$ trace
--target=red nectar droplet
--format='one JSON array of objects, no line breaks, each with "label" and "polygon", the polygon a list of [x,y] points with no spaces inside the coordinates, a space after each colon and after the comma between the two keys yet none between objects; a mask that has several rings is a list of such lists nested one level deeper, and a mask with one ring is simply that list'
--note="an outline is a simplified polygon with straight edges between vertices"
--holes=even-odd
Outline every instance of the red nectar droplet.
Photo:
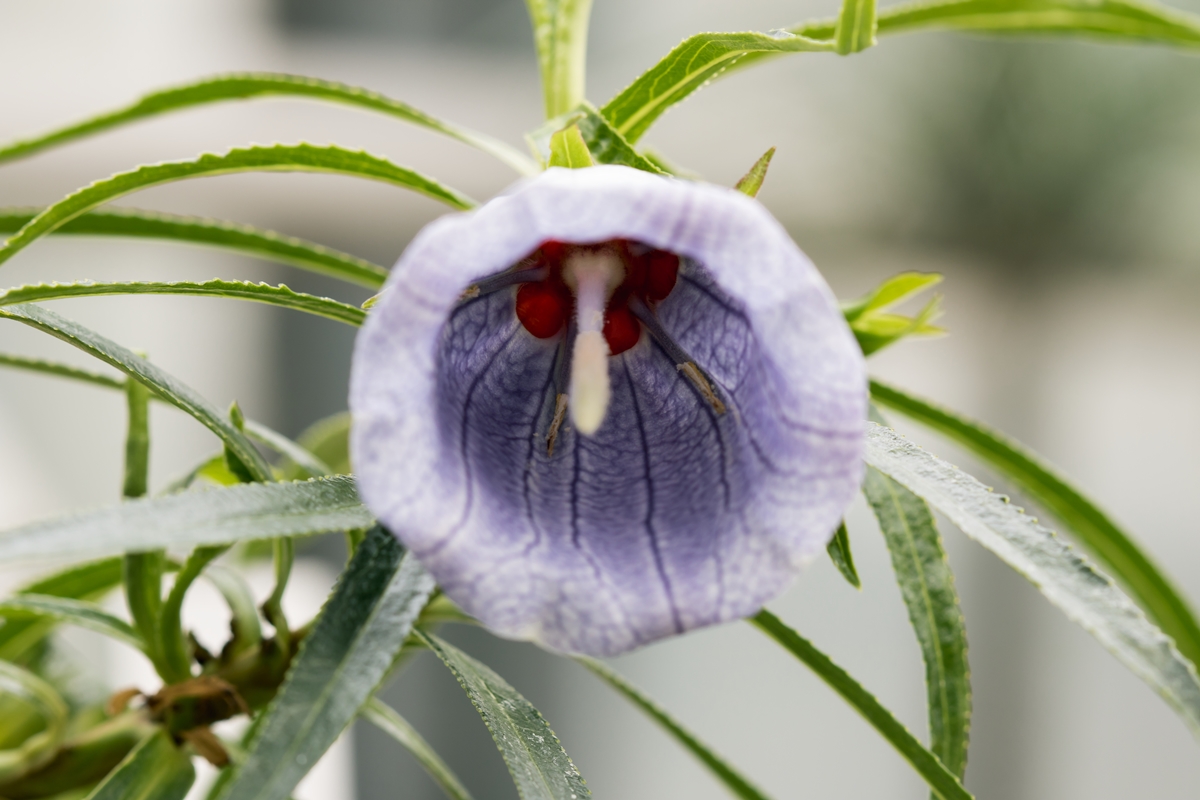
[{"label": "red nectar droplet", "polygon": [[572,299],[565,286],[557,286],[548,281],[523,284],[518,290],[516,300],[516,314],[523,326],[535,337],[546,339],[556,335],[564,326],[571,312]]},{"label": "red nectar droplet", "polygon": [[638,342],[641,332],[641,324],[625,305],[609,306],[606,312],[603,328],[603,335],[609,345],[610,355],[616,355],[630,349]]},{"label": "red nectar droplet", "polygon": [[673,289],[676,283],[679,266],[679,257],[673,254],[663,251],[654,251],[647,256],[648,266],[645,291],[647,299],[653,302],[657,302],[667,297]]}]

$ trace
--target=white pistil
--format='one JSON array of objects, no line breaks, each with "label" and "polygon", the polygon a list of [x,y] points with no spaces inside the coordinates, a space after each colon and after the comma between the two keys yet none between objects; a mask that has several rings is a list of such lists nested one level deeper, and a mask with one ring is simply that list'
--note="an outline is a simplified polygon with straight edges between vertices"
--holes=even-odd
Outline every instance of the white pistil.
[{"label": "white pistil", "polygon": [[577,332],[572,357],[569,391],[569,405],[572,422],[579,434],[593,435],[604,420],[610,399],[608,364],[609,349],[603,334],[604,310],[612,293],[625,277],[623,264],[612,252],[605,250],[588,251],[580,250],[569,255],[563,271],[563,279],[575,293]]}]

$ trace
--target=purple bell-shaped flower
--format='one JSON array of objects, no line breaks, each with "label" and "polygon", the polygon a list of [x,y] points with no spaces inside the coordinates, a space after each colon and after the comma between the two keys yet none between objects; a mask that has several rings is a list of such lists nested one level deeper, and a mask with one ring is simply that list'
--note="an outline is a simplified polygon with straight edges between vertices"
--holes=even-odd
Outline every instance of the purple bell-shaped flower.
[{"label": "purple bell-shaped flower", "polygon": [[570,652],[609,656],[672,634],[750,615],[785,589],[803,565],[823,549],[861,481],[866,391],[863,357],[826,284],[785,232],[759,203],[733,190],[660,177],[621,166],[550,170],[472,212],[442,217],[422,231],[401,258],[357,341],[351,382],[352,456],[363,500],[435,577],[449,596],[496,633]]}]

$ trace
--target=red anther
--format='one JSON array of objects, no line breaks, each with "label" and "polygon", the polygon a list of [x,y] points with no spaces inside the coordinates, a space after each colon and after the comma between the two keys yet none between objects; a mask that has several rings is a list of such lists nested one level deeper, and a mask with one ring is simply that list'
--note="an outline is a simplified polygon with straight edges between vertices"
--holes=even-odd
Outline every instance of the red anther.
[{"label": "red anther", "polygon": [[553,268],[561,268],[568,246],[566,243],[554,240],[547,240],[541,244],[539,249],[543,260]]},{"label": "red anther", "polygon": [[639,340],[641,333],[641,324],[625,305],[610,306],[606,311],[602,333],[608,344],[611,355],[616,355],[633,347]]},{"label": "red anther", "polygon": [[647,256],[648,268],[645,293],[648,300],[652,302],[657,302],[667,297],[673,289],[676,283],[679,264],[679,257],[669,252],[655,250]]},{"label": "red anther", "polygon": [[628,294],[640,294],[643,290],[646,278],[647,266],[644,256],[645,248],[638,243],[627,240],[619,239],[611,243],[617,251],[625,268],[625,276],[617,292]]},{"label": "red anther", "polygon": [[524,327],[537,338],[549,338],[561,331],[571,312],[572,298],[565,286],[557,285],[549,281],[522,284],[518,291],[516,299],[516,314]]}]

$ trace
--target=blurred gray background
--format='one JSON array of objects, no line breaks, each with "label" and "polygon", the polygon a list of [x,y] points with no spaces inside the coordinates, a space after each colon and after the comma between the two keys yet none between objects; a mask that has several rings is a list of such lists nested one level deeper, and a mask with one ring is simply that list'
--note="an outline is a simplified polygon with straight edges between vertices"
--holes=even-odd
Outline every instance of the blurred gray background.
[{"label": "blurred gray background", "polygon": [[[1200,540],[1193,506],[1200,480],[1200,97],[1200,59],[1163,48],[982,39],[932,32],[889,39],[855,58],[796,54],[712,84],[664,117],[645,142],[710,181],[731,185],[769,145],[780,148],[761,196],[845,299],[906,268],[943,273],[948,338],[903,344],[872,359],[872,373],[982,418],[1037,448],[1126,523],[1194,601],[1200,603]],[[151,88],[230,70],[285,70],[364,85],[521,145],[521,133],[541,122],[532,40],[520,0],[44,0],[0,5],[0,141],[28,135],[124,103]],[[967,618],[976,706],[967,784],[982,800],[1197,797],[1200,749],[1167,707],[1019,577],[944,524]],[[921,798],[927,794],[911,769],[820,681],[745,625],[684,636],[617,660],[616,664],[777,798]],[[56,309],[150,355],[220,405],[238,399],[247,413],[293,435],[319,416],[343,409],[352,333],[336,324],[246,304],[179,298],[114,298],[58,303]],[[480,153],[382,116],[308,103],[277,100],[199,108],[138,125],[0,168],[0,204],[45,204],[85,183],[140,163],[257,142],[338,142],[418,168],[478,198],[487,198],[515,177]],[[545,713],[599,798],[721,798],[726,794],[686,753],[580,669],[536,650],[466,629],[453,637],[511,681]],[[0,526],[115,500],[124,423],[121,397],[40,377],[0,371]],[[417,229],[444,211],[431,201],[384,185],[327,176],[247,175],[176,184],[125,199],[131,205],[250,221],[391,264]],[[773,608],[838,660],[924,737],[923,670],[880,537],[861,502],[848,521],[865,588],[855,593],[826,562],[816,563]],[[600,104],[687,35],[702,30],[766,30],[836,13],[835,2],[595,0],[588,95]],[[41,242],[4,267],[4,285],[43,280],[229,277],[270,280],[359,302],[365,295],[305,274],[220,253],[147,243],[66,240]],[[480,800],[516,797],[485,730],[450,675],[423,657],[386,694],[452,764]],[[435,798],[438,791],[405,752],[360,723],[353,756],[300,798]],[[208,434],[182,415],[155,409],[153,476],[158,485],[215,447]],[[85,363],[65,347],[15,326],[0,328],[0,349]],[[972,470],[971,460],[930,435],[912,429],[913,437]],[[308,558],[335,564],[335,548]]]}]

